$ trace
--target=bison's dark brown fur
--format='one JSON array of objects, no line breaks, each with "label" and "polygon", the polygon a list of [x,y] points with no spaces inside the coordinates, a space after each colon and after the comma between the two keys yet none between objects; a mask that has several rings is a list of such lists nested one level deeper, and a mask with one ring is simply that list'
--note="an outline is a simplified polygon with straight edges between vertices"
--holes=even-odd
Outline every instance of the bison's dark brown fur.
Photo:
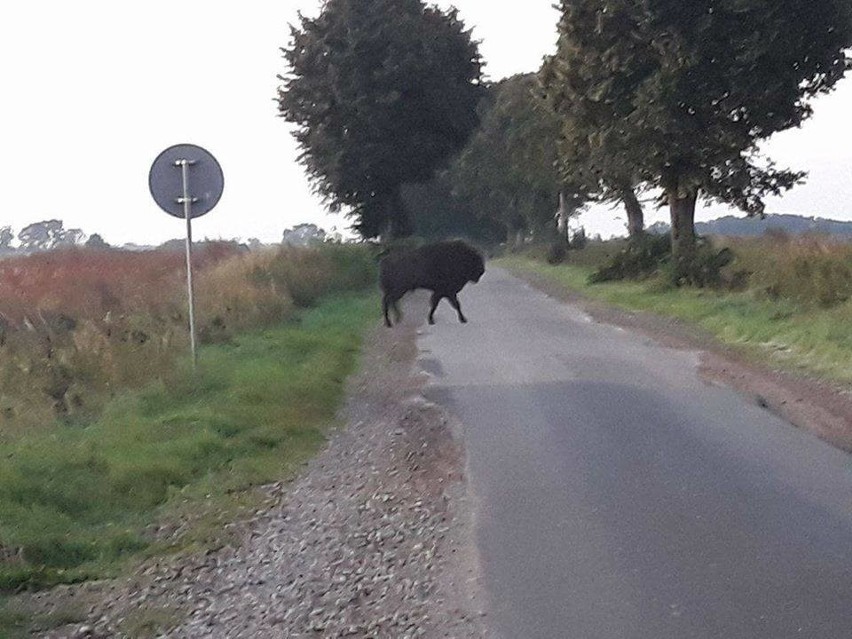
[{"label": "bison's dark brown fur", "polygon": [[461,323],[468,322],[461,310],[457,295],[468,281],[478,282],[485,270],[483,257],[479,252],[462,241],[455,240],[429,244],[413,250],[389,255],[382,259],[380,266],[380,283],[383,293],[383,312],[386,325],[392,326],[389,314],[389,308],[393,307],[398,323],[401,314],[397,303],[406,292],[420,288],[432,290],[431,305],[428,320],[430,324],[434,324],[434,314],[437,306],[442,298],[447,298],[456,310]]}]

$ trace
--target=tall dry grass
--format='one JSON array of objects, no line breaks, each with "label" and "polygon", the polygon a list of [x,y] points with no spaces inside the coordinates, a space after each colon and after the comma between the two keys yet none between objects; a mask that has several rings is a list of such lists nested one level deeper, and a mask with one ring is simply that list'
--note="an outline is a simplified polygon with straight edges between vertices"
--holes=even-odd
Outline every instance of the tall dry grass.
[{"label": "tall dry grass", "polygon": [[736,261],[731,268],[743,271],[749,275],[749,288],[757,294],[772,300],[786,300],[805,306],[833,307],[852,299],[852,244],[826,236],[816,235],[791,236],[782,232],[774,232],[759,238],[727,238],[722,241],[734,250]]},{"label": "tall dry grass", "polygon": [[[98,413],[104,401],[123,389],[138,387],[158,378],[168,377],[189,346],[183,253],[167,251],[128,252],[77,249],[72,251],[54,252],[0,261],[0,442],[18,431],[51,424],[57,416],[72,422],[89,419]],[[207,245],[193,255],[196,275],[197,326],[202,343],[224,342],[245,329],[269,326],[289,318],[295,308],[309,306],[328,293],[343,290],[360,290],[375,280],[374,263],[368,252],[360,247],[329,245],[308,249],[279,248],[250,254],[229,243]]]}]

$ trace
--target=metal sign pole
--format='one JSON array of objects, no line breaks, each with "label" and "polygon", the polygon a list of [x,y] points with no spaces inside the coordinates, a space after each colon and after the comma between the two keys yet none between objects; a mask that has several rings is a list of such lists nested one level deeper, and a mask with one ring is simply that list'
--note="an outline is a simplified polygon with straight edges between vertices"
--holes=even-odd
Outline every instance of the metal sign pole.
[{"label": "metal sign pole", "polygon": [[192,262],[191,258],[192,250],[191,207],[193,200],[189,193],[189,168],[194,162],[184,159],[179,159],[174,163],[181,168],[182,176],[182,196],[179,200],[183,205],[184,216],[186,223],[186,259],[189,315],[190,337],[193,369],[197,368],[197,355],[194,300],[194,291],[192,273]]}]

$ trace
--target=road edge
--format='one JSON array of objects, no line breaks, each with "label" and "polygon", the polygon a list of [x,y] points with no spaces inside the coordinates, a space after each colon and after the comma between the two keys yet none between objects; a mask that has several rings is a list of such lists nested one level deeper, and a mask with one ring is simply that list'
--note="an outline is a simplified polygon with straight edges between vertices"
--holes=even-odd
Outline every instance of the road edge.
[{"label": "road edge", "polygon": [[596,321],[635,331],[665,346],[676,349],[698,351],[700,359],[699,373],[706,382],[727,386],[758,405],[798,428],[808,431],[835,447],[852,454],[852,392],[824,380],[796,375],[750,361],[730,347],[720,342],[717,338],[689,322],[644,311],[622,309],[588,297],[577,291],[538,274],[502,266],[508,272],[549,296],[578,307]]}]

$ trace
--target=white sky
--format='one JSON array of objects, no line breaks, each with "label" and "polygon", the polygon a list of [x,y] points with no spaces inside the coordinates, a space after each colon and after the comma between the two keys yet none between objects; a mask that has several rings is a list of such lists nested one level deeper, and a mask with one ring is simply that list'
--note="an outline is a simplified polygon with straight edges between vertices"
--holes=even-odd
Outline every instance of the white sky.
[{"label": "white sky", "polygon": [[[288,24],[295,21],[297,9],[315,15],[320,0],[157,0],[116,2],[107,0],[18,0],[5,4],[0,29],[2,99],[0,103],[0,226],[10,224],[17,230],[28,223],[56,217],[89,233],[99,232],[111,243],[157,243],[182,234],[182,222],[159,211],[148,193],[147,174],[151,163],[162,149],[183,141],[204,146],[217,157],[225,173],[225,193],[216,209],[194,222],[195,237],[280,239],[283,229],[305,221],[327,227],[348,225],[338,216],[327,216],[318,200],[312,196],[286,125],[276,115],[276,75],[286,70],[278,48],[288,43]],[[852,220],[852,81],[847,79],[834,94],[818,101],[816,117],[801,130],[786,133],[771,141],[767,149],[780,164],[811,171],[810,183],[771,205],[771,210]],[[537,69],[543,56],[554,48],[557,13],[549,0],[533,0],[523,3],[489,0],[442,0],[440,6],[454,4],[479,40],[491,79]],[[623,220],[598,211],[582,218],[589,232],[606,235],[623,230]],[[649,223],[666,216],[661,212],[648,214]]]}]

